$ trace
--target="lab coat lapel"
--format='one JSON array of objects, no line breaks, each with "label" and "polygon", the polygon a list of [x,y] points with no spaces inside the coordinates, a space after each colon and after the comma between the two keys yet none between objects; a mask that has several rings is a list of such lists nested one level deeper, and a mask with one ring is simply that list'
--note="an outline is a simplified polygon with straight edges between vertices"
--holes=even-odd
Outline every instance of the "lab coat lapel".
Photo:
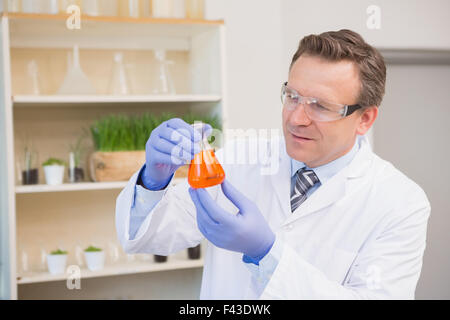
[{"label": "lab coat lapel", "polygon": [[[271,154],[271,161],[278,161],[279,167],[276,173],[272,174],[270,177],[273,192],[277,198],[283,213],[285,217],[291,214],[290,205],[290,197],[291,161],[290,157],[289,157],[286,152],[284,137],[280,137],[279,142],[279,151],[278,159],[275,159]],[[271,194],[267,196],[274,196]]]},{"label": "lab coat lapel", "polygon": [[368,141],[367,137],[364,136],[360,138],[361,140],[360,149],[350,164],[339,172],[329,180],[321,186],[309,197],[290,215],[284,223],[284,225],[288,224],[300,218],[326,208],[345,196],[348,190],[348,180],[354,178],[362,177],[367,171],[373,159],[373,154]]}]

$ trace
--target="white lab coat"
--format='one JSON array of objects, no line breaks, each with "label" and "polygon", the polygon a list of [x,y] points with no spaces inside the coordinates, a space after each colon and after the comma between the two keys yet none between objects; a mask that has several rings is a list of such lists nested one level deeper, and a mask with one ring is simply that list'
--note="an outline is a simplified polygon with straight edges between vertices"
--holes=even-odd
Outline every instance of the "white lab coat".
[{"label": "white lab coat", "polygon": [[[283,138],[279,141],[281,150],[278,154],[269,151],[265,154],[273,161],[278,161],[279,169],[274,175],[261,175],[262,170],[268,163],[224,165],[226,177],[233,185],[256,203],[277,237],[277,243],[282,243],[282,253],[277,266],[261,294],[255,286],[250,269],[242,260],[242,254],[218,248],[208,242],[206,250],[200,299],[365,299],[412,299],[420,273],[426,241],[426,231],[430,208],[429,201],[421,188],[392,165],[372,152],[367,136],[358,136],[360,148],[351,163],[318,188],[293,214],[290,210],[290,185],[291,168]],[[204,238],[197,227],[195,207],[189,195],[187,182],[169,186],[165,191],[162,199],[147,216],[133,240],[129,239],[129,220],[137,175],[137,171],[117,198],[116,207],[116,227],[119,239],[125,251],[129,253],[148,253],[168,255],[200,243]],[[218,204],[233,213],[238,211],[223,194],[219,186],[207,189]],[[229,152],[229,146],[217,152],[218,159],[223,162],[225,152]]]}]

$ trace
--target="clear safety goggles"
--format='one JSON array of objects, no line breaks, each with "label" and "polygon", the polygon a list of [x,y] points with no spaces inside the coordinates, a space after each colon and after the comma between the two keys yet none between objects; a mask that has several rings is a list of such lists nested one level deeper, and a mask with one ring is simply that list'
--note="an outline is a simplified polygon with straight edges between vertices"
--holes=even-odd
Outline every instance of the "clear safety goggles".
[{"label": "clear safety goggles", "polygon": [[291,111],[295,110],[298,105],[303,104],[307,115],[311,120],[323,122],[332,121],[340,119],[350,115],[358,109],[362,108],[359,104],[351,105],[346,105],[333,103],[317,98],[301,96],[298,92],[288,86],[286,81],[282,86],[281,93],[281,100],[284,107]]}]

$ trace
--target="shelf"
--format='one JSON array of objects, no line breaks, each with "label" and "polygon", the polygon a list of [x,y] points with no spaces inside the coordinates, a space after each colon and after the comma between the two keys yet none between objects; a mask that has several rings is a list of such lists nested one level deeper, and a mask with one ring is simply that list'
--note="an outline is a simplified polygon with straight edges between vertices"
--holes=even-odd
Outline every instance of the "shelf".
[{"label": "shelf", "polygon": [[68,29],[65,22],[69,16],[65,15],[9,13],[2,15],[10,19],[11,48],[31,48],[35,47],[46,48],[70,48],[76,42],[81,49],[86,48],[106,49],[121,48],[131,50],[149,50],[163,47],[169,50],[191,50],[192,38],[213,30],[217,30],[224,25],[223,20],[212,21],[206,20],[163,18],[137,18],[115,17],[97,17],[82,15],[80,29]]},{"label": "shelf", "polygon": [[[81,268],[81,279],[111,276],[123,275],[152,272],[176,270],[181,269],[199,268],[203,267],[203,259],[195,260],[182,259],[175,256],[169,256],[167,262],[161,263],[157,263],[152,260],[148,261],[136,261],[114,265],[105,265],[104,270],[95,271],[91,271],[86,268]],[[43,272],[41,273],[32,273],[22,277],[18,277],[17,283],[22,284],[41,283],[46,282],[66,280],[67,274],[53,275],[47,272]]]},{"label": "shelf", "polygon": [[221,95],[131,95],[127,96],[121,95],[72,95],[68,96],[50,95],[42,95],[38,96],[28,95],[16,95],[12,97],[14,105],[19,106],[31,106],[43,104],[57,105],[74,104],[86,105],[94,103],[109,103],[107,104],[116,103],[152,103],[177,102],[181,103],[192,102],[217,102],[221,100]]},{"label": "shelf", "polygon": [[[44,193],[45,192],[60,192],[79,191],[100,190],[123,189],[126,185],[128,181],[119,181],[117,182],[83,182],[79,183],[65,184],[54,186],[42,184],[38,185],[24,185],[16,186],[15,189],[16,194]],[[171,183],[173,184],[177,184],[185,180],[185,178],[174,178]]]},{"label": "shelf", "polygon": [[[149,17],[139,18],[128,17],[108,16],[97,16],[81,15],[81,21],[103,22],[118,23],[152,24],[170,24],[193,25],[223,25],[225,21],[221,20],[192,19],[182,18],[153,18]],[[39,20],[43,21],[54,20],[66,20],[71,15],[67,14],[43,14],[21,13],[3,13],[0,15],[16,20],[20,19],[25,20]]]}]

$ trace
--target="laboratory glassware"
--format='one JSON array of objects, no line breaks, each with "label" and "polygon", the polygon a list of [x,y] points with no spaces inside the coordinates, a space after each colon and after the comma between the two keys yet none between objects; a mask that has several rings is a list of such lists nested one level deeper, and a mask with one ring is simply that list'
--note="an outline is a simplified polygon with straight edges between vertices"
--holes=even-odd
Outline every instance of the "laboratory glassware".
[{"label": "laboratory glassware", "polygon": [[153,91],[154,94],[176,94],[175,89],[169,69],[169,65],[175,64],[170,60],[166,60],[166,51],[161,49],[155,51],[155,57],[157,61],[158,67],[156,86]]},{"label": "laboratory glassware", "polygon": [[95,90],[88,78],[83,71],[80,65],[79,50],[78,44],[73,47],[73,59],[71,54],[69,51],[68,58],[68,70],[62,85],[61,86],[56,94],[63,95],[74,95],[91,94],[95,94]]},{"label": "laboratory glassware", "polygon": [[108,89],[108,93],[116,95],[126,95],[131,93],[130,85],[123,60],[123,53],[117,51],[114,55],[114,59],[112,71],[112,75],[110,81]]},{"label": "laboratory glassware", "polygon": [[204,0],[186,0],[186,17],[189,19],[203,19],[204,17]]},{"label": "laboratory glassware", "polygon": [[173,16],[173,12],[174,6],[173,0],[152,0],[152,16],[155,18],[169,18]]},{"label": "laboratory glassware", "polygon": [[202,138],[200,145],[201,145],[201,151],[193,156],[195,157],[191,161],[188,174],[188,182],[192,188],[205,188],[220,184],[225,180],[225,173],[223,168],[216,157],[213,149],[210,145],[207,137],[204,132],[204,128],[203,124],[198,122],[194,124],[194,130],[201,132]]},{"label": "laboratory glassware", "polygon": [[40,80],[38,66],[36,60],[32,59],[28,64],[27,67],[27,71],[30,82],[30,91],[26,93],[28,94],[33,95],[41,95]]}]

